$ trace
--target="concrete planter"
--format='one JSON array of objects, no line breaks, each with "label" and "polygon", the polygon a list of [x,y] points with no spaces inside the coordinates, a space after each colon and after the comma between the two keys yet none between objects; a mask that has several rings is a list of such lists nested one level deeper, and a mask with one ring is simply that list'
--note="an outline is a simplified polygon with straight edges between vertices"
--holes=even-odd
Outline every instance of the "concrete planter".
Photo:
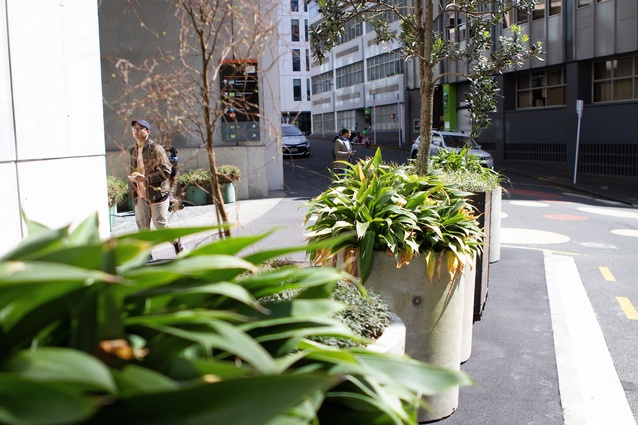
[{"label": "concrete planter", "polygon": [[474,304],[476,273],[476,256],[472,260],[467,262],[464,268],[463,275],[464,282],[463,303],[463,320],[461,352],[461,364],[470,358],[472,350],[473,329],[474,317]]},{"label": "concrete planter", "polygon": [[474,321],[480,320],[486,301],[488,293],[489,263],[490,235],[492,192],[475,192],[469,197],[469,201],[477,210],[477,219],[479,226],[483,231],[485,235],[483,251],[477,255],[476,262],[475,299],[474,304]]},{"label": "concrete planter", "polygon": [[500,260],[501,223],[502,193],[502,189],[500,186],[492,191],[492,197],[490,219],[490,230],[489,253],[489,263],[493,263]]},{"label": "concrete planter", "polygon": [[[464,282],[462,275],[452,276],[442,269],[440,276],[435,275],[432,282],[428,280],[424,256],[417,257],[409,264],[397,269],[395,258],[383,252],[376,252],[374,256],[372,273],[364,286],[378,292],[393,311],[404,321],[406,328],[406,354],[415,359],[456,371],[460,370],[463,320]],[[458,406],[459,389],[457,387],[434,396],[424,396],[424,400],[430,406],[430,410],[419,410],[418,422],[434,421],[451,415]]]},{"label": "concrete planter", "polygon": [[210,203],[208,199],[208,195],[206,191],[197,186],[189,185],[185,191],[185,195],[184,199],[187,204],[194,205],[205,205]]},{"label": "concrete planter", "polygon": [[370,350],[375,352],[386,353],[401,355],[405,354],[406,332],[406,328],[404,323],[399,316],[393,313],[392,315],[391,324],[386,328],[381,336],[373,343],[366,347]]},{"label": "concrete planter", "polygon": [[109,219],[110,229],[112,232],[112,230],[115,226],[115,222],[117,214],[117,205],[112,205],[114,206],[109,206]]},{"label": "concrete planter", "polygon": [[236,202],[235,188],[234,184],[232,182],[230,183],[224,183],[220,185],[220,187],[224,204],[228,204]]}]

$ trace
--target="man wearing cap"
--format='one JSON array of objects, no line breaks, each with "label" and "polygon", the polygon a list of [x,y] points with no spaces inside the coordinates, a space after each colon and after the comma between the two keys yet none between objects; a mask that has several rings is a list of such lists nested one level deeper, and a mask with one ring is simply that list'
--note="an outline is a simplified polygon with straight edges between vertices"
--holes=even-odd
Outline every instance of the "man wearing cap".
[{"label": "man wearing cap", "polygon": [[[136,143],[130,150],[131,163],[129,179],[130,180],[129,191],[133,198],[136,223],[139,229],[149,229],[152,220],[156,229],[168,228],[168,212],[169,202],[171,165],[164,148],[149,138],[151,127],[147,120],[132,120],[131,125],[131,130]],[[173,243],[177,255],[183,250],[183,245],[179,239]]]}]

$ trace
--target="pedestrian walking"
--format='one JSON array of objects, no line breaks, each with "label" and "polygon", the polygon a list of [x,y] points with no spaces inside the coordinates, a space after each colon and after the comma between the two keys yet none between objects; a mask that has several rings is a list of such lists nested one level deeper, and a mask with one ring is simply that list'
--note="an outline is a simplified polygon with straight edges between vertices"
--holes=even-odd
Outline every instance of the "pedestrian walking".
[{"label": "pedestrian walking", "polygon": [[[150,139],[151,125],[145,120],[132,120],[131,125],[132,135],[136,142],[129,150],[130,156],[130,188],[129,192],[133,198],[135,219],[138,229],[150,229],[151,219],[155,229],[168,228],[168,217],[169,197],[171,184],[170,179],[172,167],[165,150],[162,146]],[[176,255],[182,252],[184,248],[180,239],[173,242]]]}]

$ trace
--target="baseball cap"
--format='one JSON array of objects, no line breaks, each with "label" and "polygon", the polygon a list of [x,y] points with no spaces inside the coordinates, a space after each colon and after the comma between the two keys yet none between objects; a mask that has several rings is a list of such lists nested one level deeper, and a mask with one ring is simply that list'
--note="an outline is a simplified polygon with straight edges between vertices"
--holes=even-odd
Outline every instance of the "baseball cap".
[{"label": "baseball cap", "polygon": [[136,123],[146,128],[150,133],[151,128],[149,123],[145,120],[133,120],[131,123],[132,126]]}]

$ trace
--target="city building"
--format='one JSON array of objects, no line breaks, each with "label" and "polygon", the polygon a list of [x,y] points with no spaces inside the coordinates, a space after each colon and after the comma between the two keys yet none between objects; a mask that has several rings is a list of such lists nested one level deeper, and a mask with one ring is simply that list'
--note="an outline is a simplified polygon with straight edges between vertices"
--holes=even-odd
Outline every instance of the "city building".
[{"label": "city building", "polygon": [[279,0],[278,5],[279,35],[279,52],[280,94],[281,100],[282,122],[297,124],[302,131],[311,131],[311,106],[310,99],[311,95],[310,68],[311,55],[309,49],[309,19],[308,4],[303,0]]},{"label": "city building", "polygon": [[84,1],[65,1],[47,2],[16,0],[0,1],[0,111],[0,180],[3,186],[2,207],[0,211],[0,252],[4,253],[13,248],[27,235],[29,230],[22,216],[51,228],[73,227],[98,212],[100,235],[109,236],[102,98],[100,67],[99,28],[96,2]]},{"label": "city building", "polygon": [[[512,9],[504,25],[494,29],[494,37],[509,34],[509,24],[516,23],[529,35],[531,43],[543,42],[543,60],[528,60],[522,67],[494,76],[501,90],[497,110],[491,117],[493,125],[480,135],[478,142],[497,159],[546,162],[578,168],[579,173],[638,177],[638,122],[635,118],[638,113],[638,3],[634,0],[540,0],[533,10]],[[315,134],[332,134],[343,126],[356,131],[367,127],[377,142],[408,146],[418,136],[420,99],[416,63],[402,61],[397,44],[379,46],[374,41],[375,34],[366,23],[348,23],[347,33],[322,63],[311,62],[313,130]],[[469,82],[457,77],[445,77],[435,94],[433,127],[469,131],[467,103],[464,96],[469,90]],[[463,16],[446,12],[435,25],[436,31],[461,42],[468,36]],[[322,19],[315,3],[310,2],[310,26]],[[447,71],[463,64],[444,63],[438,72]],[[398,21],[390,22],[391,29],[400,31]],[[443,106],[452,108],[447,114]],[[441,2],[434,2],[436,11]]]}]

